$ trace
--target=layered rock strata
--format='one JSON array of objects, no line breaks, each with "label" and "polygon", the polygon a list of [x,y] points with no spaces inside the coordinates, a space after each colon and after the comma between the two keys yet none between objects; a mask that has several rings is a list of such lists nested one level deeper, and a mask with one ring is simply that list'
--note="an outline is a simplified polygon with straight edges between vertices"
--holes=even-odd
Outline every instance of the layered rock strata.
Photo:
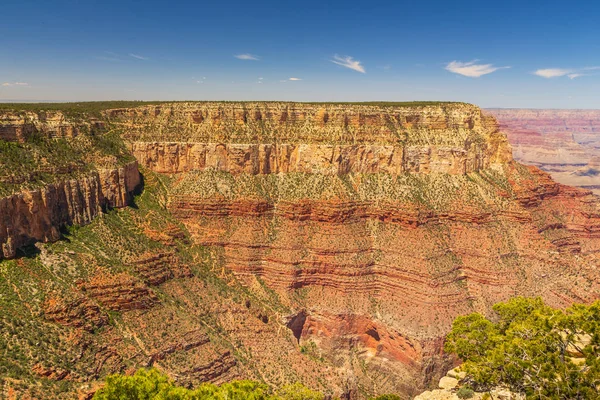
[{"label": "layered rock strata", "polygon": [[141,181],[136,161],[118,168],[101,170],[80,178],[49,184],[38,189],[19,192],[0,199],[0,245],[2,249],[0,256],[12,259],[20,247],[39,241],[45,242],[58,240],[61,236],[60,229],[68,225],[86,225],[104,209],[114,207],[123,207],[130,204],[133,192],[139,187]]},{"label": "layered rock strata", "polygon": [[600,194],[600,170],[598,161],[600,156],[600,110],[573,110],[491,109],[487,111],[498,118],[502,129],[507,135],[514,149],[514,156],[517,161],[537,166],[550,173],[555,180],[564,184],[582,187],[592,190],[595,194]]},{"label": "layered rock strata", "polygon": [[[98,220],[73,237],[73,243],[57,242],[42,258],[43,268],[30,259],[9,260],[16,282],[33,269],[42,292],[50,292],[41,309],[47,322],[69,332],[69,337],[86,337],[74,344],[79,354],[93,353],[93,361],[76,361],[73,365],[92,365],[95,378],[130,367],[156,365],[182,384],[193,386],[205,380],[220,382],[234,378],[257,378],[275,386],[297,381],[349,400],[385,393],[400,393],[410,398],[435,383],[455,362],[442,351],[444,338],[455,316],[475,311],[488,313],[494,303],[516,295],[542,296],[549,305],[560,306],[599,299],[600,204],[590,192],[561,185],[535,166],[527,167],[513,161],[506,137],[494,120],[472,105],[458,104],[415,106],[337,105],[278,103],[180,103],[105,111],[106,125],[121,135],[145,171],[146,192],[139,198],[139,209],[127,208]],[[102,181],[119,188],[120,176],[98,174],[90,198],[113,193],[110,198],[124,198],[118,192],[102,189]],[[62,358],[50,360],[35,371],[65,378]],[[28,281],[21,286],[34,298],[39,288]],[[47,284],[51,272],[60,277],[61,284]],[[73,253],[59,254],[62,247],[76,249]],[[17,296],[25,293],[13,284]],[[76,277],[68,286],[66,275]]]},{"label": "layered rock strata", "polygon": [[[600,296],[600,288],[594,268],[600,230],[599,205],[591,193],[559,185],[540,169],[523,167],[512,160],[510,145],[494,119],[472,106],[459,104],[409,108],[287,104],[204,104],[183,104],[106,112],[110,120],[122,128],[136,159],[148,169],[167,176],[167,206],[173,215],[185,224],[195,241],[217,253],[223,265],[249,287],[266,284],[286,305],[303,311],[287,317],[285,322],[303,350],[316,357],[325,357],[364,383],[376,375],[400,378],[378,381],[386,389],[415,394],[414,387],[424,387],[450,365],[441,352],[443,337],[455,316],[473,311],[487,312],[493,304],[515,295],[543,296],[549,304],[563,306],[575,301],[589,301]],[[359,373],[361,363],[368,365],[366,376]]]}]

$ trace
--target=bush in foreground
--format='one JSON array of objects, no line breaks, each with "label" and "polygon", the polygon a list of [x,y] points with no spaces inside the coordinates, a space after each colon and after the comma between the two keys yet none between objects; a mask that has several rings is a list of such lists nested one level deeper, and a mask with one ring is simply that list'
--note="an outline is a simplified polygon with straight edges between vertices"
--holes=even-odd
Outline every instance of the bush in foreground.
[{"label": "bush in foreground", "polygon": [[207,400],[211,399],[224,400],[323,400],[325,396],[298,383],[286,386],[277,391],[273,391],[265,384],[253,381],[244,380],[225,383],[219,386],[207,383],[203,384],[196,389],[189,389],[175,385],[167,376],[154,369],[140,369],[133,376],[113,375],[107,377],[105,386],[94,395],[94,400]]},{"label": "bush in foreground", "polygon": [[465,362],[462,368],[467,374],[467,378],[477,390],[485,391],[498,386],[505,386],[514,392],[525,394],[528,399],[598,399],[600,384],[600,301],[588,306],[576,305],[564,311],[551,308],[538,298],[533,299],[518,297],[504,303],[496,304],[493,308],[495,314],[490,320],[477,313],[456,318],[445,345],[445,350],[456,354]]}]

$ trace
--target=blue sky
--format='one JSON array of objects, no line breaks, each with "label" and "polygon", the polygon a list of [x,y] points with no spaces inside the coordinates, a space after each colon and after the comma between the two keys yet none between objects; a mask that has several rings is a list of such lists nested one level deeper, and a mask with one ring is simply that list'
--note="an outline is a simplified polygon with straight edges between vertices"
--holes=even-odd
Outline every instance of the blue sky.
[{"label": "blue sky", "polygon": [[355,101],[453,100],[470,102],[487,107],[600,108],[600,2],[590,1],[468,1],[272,1],[117,1],[55,0],[51,1],[3,0],[0,6],[0,100],[61,100],[66,101],[122,99]]}]

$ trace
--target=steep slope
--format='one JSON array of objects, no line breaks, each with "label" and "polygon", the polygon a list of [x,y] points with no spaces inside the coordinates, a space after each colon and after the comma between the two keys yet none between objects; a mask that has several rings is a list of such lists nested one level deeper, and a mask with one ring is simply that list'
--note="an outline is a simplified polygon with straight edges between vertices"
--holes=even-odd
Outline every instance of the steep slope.
[{"label": "steep slope", "polygon": [[132,194],[141,183],[136,161],[126,152],[118,135],[107,131],[104,123],[95,119],[80,121],[70,119],[60,112],[46,113],[1,111],[0,116],[0,257],[13,258],[19,248],[40,241],[54,241],[60,238],[59,230],[66,225],[86,225],[105,208],[127,206],[132,198]]},{"label": "steep slope", "polygon": [[515,160],[525,163],[538,166],[542,169],[551,173],[553,179],[564,184],[582,187],[592,190],[595,194],[600,194],[600,176],[599,172],[600,148],[600,110],[539,110],[517,109],[490,109],[489,112],[498,118],[502,130],[506,132],[514,150]]},{"label": "steep slope", "polygon": [[[391,105],[350,105],[275,103],[178,103],[105,111],[103,121],[108,131],[119,133],[143,170],[145,190],[135,201],[136,207],[110,211],[83,228],[70,228],[64,241],[39,246],[39,253],[1,262],[0,317],[11,333],[1,337],[4,354],[0,368],[5,392],[70,398],[75,391],[89,392],[95,381],[108,373],[154,364],[184,384],[248,377],[278,385],[299,380],[316,389],[354,399],[391,391],[414,396],[446,372],[454,362],[441,353],[443,338],[454,316],[474,311],[488,312],[492,304],[515,295],[540,296],[556,307],[600,297],[597,251],[600,246],[598,200],[588,192],[560,185],[539,169],[514,163],[506,137],[494,120],[467,104]],[[43,352],[37,351],[33,337],[44,337]]]}]

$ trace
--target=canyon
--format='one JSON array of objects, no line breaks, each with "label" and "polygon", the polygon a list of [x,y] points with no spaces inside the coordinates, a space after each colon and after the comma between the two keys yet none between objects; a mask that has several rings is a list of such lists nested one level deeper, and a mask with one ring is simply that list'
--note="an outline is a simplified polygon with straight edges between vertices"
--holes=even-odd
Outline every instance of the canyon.
[{"label": "canyon", "polygon": [[488,111],[498,119],[501,128],[507,135],[514,149],[514,156],[516,160],[523,163],[537,166],[550,173],[553,179],[564,184],[586,188],[600,195],[600,173],[598,172],[600,160],[600,111],[596,110],[490,109]]},{"label": "canyon", "polygon": [[[70,117],[62,113],[10,111],[0,115],[0,137],[18,156],[35,149],[32,140],[84,149],[76,154],[82,161],[44,175],[47,157],[39,157],[24,171],[2,168],[0,209],[1,277],[0,317],[9,334],[1,336],[8,356],[0,365],[4,395],[87,397],[105,375],[155,365],[185,386],[241,378],[259,379],[275,386],[296,381],[338,397],[358,399],[388,392],[412,397],[437,382],[457,361],[442,352],[443,342],[455,316],[475,311],[487,314],[494,303],[516,296],[539,296],[556,308],[600,298],[600,273],[597,268],[600,245],[600,202],[588,189],[567,186],[544,170],[560,165],[580,166],[576,145],[566,158],[556,159],[558,144],[528,131],[531,121],[546,114],[509,115],[499,110],[485,111],[465,103],[409,104],[181,103],[105,109],[100,116]],[[595,129],[591,123],[580,129],[592,144]],[[87,146],[109,138],[93,152]],[[30,340],[40,336],[41,352]]]}]

